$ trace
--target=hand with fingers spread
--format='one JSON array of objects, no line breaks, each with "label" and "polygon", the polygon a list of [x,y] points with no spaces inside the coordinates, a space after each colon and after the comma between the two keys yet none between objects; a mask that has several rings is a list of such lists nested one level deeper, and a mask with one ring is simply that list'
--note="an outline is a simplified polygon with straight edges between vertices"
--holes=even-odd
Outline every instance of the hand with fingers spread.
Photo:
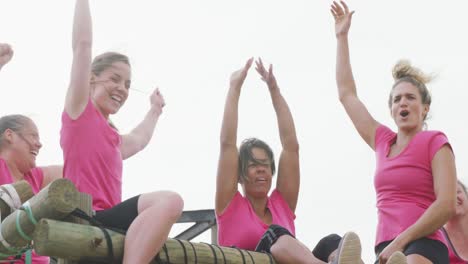
[{"label": "hand with fingers spread", "polygon": [[344,1],[340,1],[341,5],[335,1],[334,1],[332,5],[330,10],[335,20],[335,32],[337,37],[342,36],[347,36],[351,23],[352,15],[354,14],[354,10],[350,12],[348,7]]},{"label": "hand with fingers spread", "polygon": [[13,56],[13,50],[9,44],[1,43],[0,44],[0,69],[6,64],[10,61]]},{"label": "hand with fingers spread", "polygon": [[253,58],[250,58],[246,63],[244,67],[232,73],[230,79],[230,86],[235,88],[240,89],[244,82],[248,72],[252,64],[253,60]]},{"label": "hand with fingers spread", "polygon": [[163,96],[160,91],[159,88],[156,88],[153,92],[150,97],[150,102],[152,107],[154,107],[156,111],[160,114],[162,113],[162,110],[165,105],[165,101]]},{"label": "hand with fingers spread", "polygon": [[276,79],[273,73],[273,67],[271,63],[268,70],[268,72],[265,68],[261,59],[260,57],[255,63],[256,63],[256,70],[260,75],[262,80],[267,83],[269,90],[278,89]]}]

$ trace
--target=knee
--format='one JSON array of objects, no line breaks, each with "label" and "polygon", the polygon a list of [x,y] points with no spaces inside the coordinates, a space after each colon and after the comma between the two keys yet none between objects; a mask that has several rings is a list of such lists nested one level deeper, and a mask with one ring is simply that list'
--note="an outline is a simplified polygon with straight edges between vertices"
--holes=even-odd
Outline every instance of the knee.
[{"label": "knee", "polygon": [[270,251],[275,260],[279,261],[280,260],[281,260],[288,250],[288,244],[290,239],[294,239],[292,237],[284,235],[284,236],[279,237],[276,242],[272,245],[271,246]]},{"label": "knee", "polygon": [[182,213],[184,205],[183,199],[178,193],[170,191],[157,191],[159,192],[149,193],[145,194],[140,197],[139,212],[143,211],[146,209],[155,210],[160,213],[162,211],[166,217],[174,220],[175,222],[179,218]]},{"label": "knee", "polygon": [[166,191],[164,196],[164,200],[162,201],[164,204],[165,209],[169,217],[174,218],[176,221],[181,215],[183,210],[184,204],[184,202],[182,198],[178,193],[170,191]]}]

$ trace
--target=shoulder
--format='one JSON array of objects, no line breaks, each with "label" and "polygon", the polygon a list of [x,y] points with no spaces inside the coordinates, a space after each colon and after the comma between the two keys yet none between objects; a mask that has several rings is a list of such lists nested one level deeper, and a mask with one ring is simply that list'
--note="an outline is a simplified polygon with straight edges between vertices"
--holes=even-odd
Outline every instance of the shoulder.
[{"label": "shoulder", "polygon": [[380,123],[376,129],[375,138],[375,149],[378,149],[382,144],[387,142],[394,138],[396,135],[396,133],[386,126]]},{"label": "shoulder", "polygon": [[241,195],[239,191],[237,191],[233,197],[229,202],[229,203],[221,214],[217,215],[217,217],[221,219],[224,218],[228,217],[235,213],[237,214],[242,213],[240,214],[244,213],[242,210],[243,204],[248,201]]},{"label": "shoulder", "polygon": [[81,114],[76,118],[73,118],[64,110],[62,114],[62,122],[65,123],[71,123],[78,122],[84,119],[85,120],[89,118],[90,116],[94,116],[98,111],[95,107],[91,100],[92,99],[89,99],[85,108]]},{"label": "shoulder", "polygon": [[428,154],[430,159],[431,159],[431,161],[434,156],[442,147],[447,145],[452,151],[452,148],[447,137],[443,132],[435,130],[430,130],[426,131],[422,131],[418,136],[418,141],[419,141],[417,145],[420,146],[424,147]]}]

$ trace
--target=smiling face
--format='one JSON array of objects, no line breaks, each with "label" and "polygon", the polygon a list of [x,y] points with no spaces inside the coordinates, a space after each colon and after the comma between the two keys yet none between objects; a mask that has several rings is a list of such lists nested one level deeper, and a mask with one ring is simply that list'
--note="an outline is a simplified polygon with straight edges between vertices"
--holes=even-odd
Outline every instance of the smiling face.
[{"label": "smiling face", "polygon": [[111,114],[117,113],[128,97],[131,80],[130,66],[123,62],[118,61],[111,64],[111,66],[102,71],[99,75],[93,75],[92,83],[92,92],[91,97],[93,102],[98,109],[106,118]]},{"label": "smiling face", "polygon": [[8,115],[0,118],[0,156],[4,159],[11,165],[17,168],[17,170],[23,174],[29,172],[32,168],[36,167],[36,158],[43,144],[41,144],[37,127],[31,119],[22,115]]},{"label": "smiling face", "polygon": [[464,215],[468,213],[468,195],[466,192],[466,191],[463,186],[459,183],[457,185],[457,189],[456,208],[456,215]]},{"label": "smiling face", "polygon": [[399,83],[393,88],[391,96],[391,115],[399,129],[405,131],[419,131],[422,129],[424,121],[429,111],[429,104],[422,104],[422,98],[418,88],[413,84],[409,82],[404,81]]},{"label": "smiling face", "polygon": [[252,159],[248,160],[247,167],[245,172],[245,176],[242,180],[241,183],[244,189],[246,195],[258,198],[262,198],[267,196],[270,190],[272,182],[272,176],[271,163],[267,153],[264,149],[256,147],[251,148]]},{"label": "smiling face", "polygon": [[36,158],[42,146],[39,136],[38,130],[35,124],[28,117],[17,115],[12,116],[7,116],[2,118],[0,128],[3,132],[1,136],[1,147],[0,152],[3,158],[13,165],[23,174],[28,172],[36,166]]}]

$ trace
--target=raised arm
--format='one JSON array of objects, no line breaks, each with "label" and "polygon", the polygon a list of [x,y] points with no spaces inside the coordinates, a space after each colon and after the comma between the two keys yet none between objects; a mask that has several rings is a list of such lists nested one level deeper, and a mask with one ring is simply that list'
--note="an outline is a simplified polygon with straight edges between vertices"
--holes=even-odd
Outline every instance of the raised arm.
[{"label": "raised arm", "polygon": [[92,23],[88,0],[76,0],[73,24],[72,43],[73,57],[70,82],[66,96],[65,105],[65,110],[72,119],[78,118],[85,108],[89,98],[90,90],[91,65],[92,47]]},{"label": "raised arm", "polygon": [[130,133],[122,136],[122,143],[120,147],[121,154],[123,159],[126,159],[130,157],[145,148],[151,139],[155,129],[155,127],[165,105],[164,99],[158,88],[156,88],[150,97],[150,103],[151,105],[149,110],[145,117],[140,124],[135,127]]},{"label": "raised arm", "polygon": [[237,138],[238,112],[238,106],[241,88],[246,77],[247,73],[253,62],[253,58],[250,58],[246,63],[244,67],[233,73],[230,78],[230,85],[226,99],[220,137],[220,153],[218,165],[215,201],[215,209],[217,214],[221,214],[225,209],[237,191],[238,185],[238,159]]},{"label": "raised arm", "polygon": [[299,154],[299,146],[296,134],[293,118],[287,103],[281,93],[276,81],[271,64],[270,64],[268,72],[265,68],[261,59],[256,60],[256,69],[262,79],[268,86],[273,106],[276,113],[282,149],[279,160],[278,169],[277,189],[285,199],[293,213],[296,208],[299,193],[300,181]]},{"label": "raised arm", "polygon": [[335,29],[337,41],[336,75],[336,80],[338,88],[339,98],[349,116],[360,135],[369,146],[374,149],[375,132],[379,124],[370,114],[365,106],[360,100],[357,95],[355,83],[351,68],[348,41],[348,34],[351,23],[352,16],[354,11],[350,12],[345,2],[341,1],[341,5],[334,1],[331,7],[331,12],[335,20]]},{"label": "raised arm", "polygon": [[13,56],[13,50],[9,44],[4,43],[0,43],[0,70],[2,69],[4,65],[5,65],[10,61]]},{"label": "raised arm", "polygon": [[403,232],[390,244],[380,254],[379,258],[384,264],[392,253],[398,250],[402,252],[408,243],[431,234],[441,228],[451,217],[455,213],[456,201],[456,189],[457,183],[456,170],[454,158],[451,148],[445,144],[435,155],[432,161],[432,169],[434,185],[434,189],[436,196],[436,201],[432,203],[420,218],[411,226]]}]

